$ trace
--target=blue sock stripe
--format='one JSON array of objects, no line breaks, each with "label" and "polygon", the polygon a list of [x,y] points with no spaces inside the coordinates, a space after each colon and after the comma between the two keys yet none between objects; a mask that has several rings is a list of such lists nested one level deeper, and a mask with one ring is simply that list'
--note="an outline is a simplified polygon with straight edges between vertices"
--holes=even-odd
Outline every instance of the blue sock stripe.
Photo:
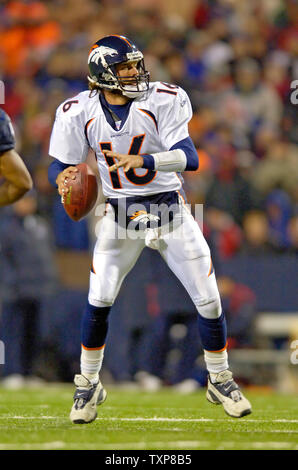
[{"label": "blue sock stripe", "polygon": [[223,311],[219,318],[213,319],[207,319],[203,317],[199,314],[198,319],[199,331],[202,343],[203,348],[208,351],[219,351],[225,348],[227,341],[227,330],[226,321]]},{"label": "blue sock stripe", "polygon": [[111,307],[96,307],[92,305],[88,302],[82,317],[81,328],[81,344],[87,348],[99,348],[104,346],[108,330],[108,317]]}]

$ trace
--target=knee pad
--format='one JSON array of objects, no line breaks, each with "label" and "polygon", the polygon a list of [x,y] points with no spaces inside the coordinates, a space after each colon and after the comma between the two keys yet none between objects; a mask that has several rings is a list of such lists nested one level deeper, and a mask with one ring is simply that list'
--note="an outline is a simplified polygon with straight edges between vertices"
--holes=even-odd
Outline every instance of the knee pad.
[{"label": "knee pad", "polygon": [[88,300],[89,304],[95,307],[100,308],[110,307],[113,305],[114,301],[107,301],[109,300],[104,301],[93,299],[89,293]]}]

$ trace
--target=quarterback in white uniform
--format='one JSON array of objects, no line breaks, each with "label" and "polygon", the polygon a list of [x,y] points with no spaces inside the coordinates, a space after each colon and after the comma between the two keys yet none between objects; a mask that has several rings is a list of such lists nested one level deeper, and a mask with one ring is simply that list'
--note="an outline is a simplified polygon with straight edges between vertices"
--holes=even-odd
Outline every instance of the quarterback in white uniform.
[{"label": "quarterback in white uniform", "polygon": [[[105,214],[101,221],[93,258],[88,299],[82,320],[81,345],[81,373],[76,375],[74,379],[76,390],[70,418],[73,423],[89,423],[97,417],[96,406],[104,402],[107,394],[99,379],[108,328],[108,315],[125,277],[132,268],[146,245],[157,250],[185,287],[198,311],[198,326],[202,342],[208,375],[207,398],[211,403],[222,404],[228,415],[235,417],[241,417],[251,412],[251,405],[241,392],[228,368],[226,324],[214,273],[209,248],[198,225],[187,208],[182,193],[181,171],[196,171],[199,165],[197,153],[188,132],[188,124],[192,116],[190,100],[184,90],[174,85],[160,82],[150,83],[141,51],[125,36],[111,35],[101,39],[92,46],[88,57],[89,75],[89,89],[66,101],[58,107],[51,137],[49,153],[54,159],[49,168],[49,179],[56,188],[63,199],[68,191],[65,182],[76,177],[76,165],[84,161],[90,148],[94,151],[107,204]],[[119,235],[117,228],[124,227],[125,237]],[[140,236],[132,236],[132,231]]]}]

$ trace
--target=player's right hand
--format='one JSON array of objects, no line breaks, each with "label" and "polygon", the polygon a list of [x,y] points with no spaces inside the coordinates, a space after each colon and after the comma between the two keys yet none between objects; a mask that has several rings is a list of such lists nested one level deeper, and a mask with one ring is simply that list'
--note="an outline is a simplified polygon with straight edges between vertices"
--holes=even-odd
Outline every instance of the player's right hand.
[{"label": "player's right hand", "polygon": [[74,180],[78,171],[78,169],[74,166],[69,166],[64,170],[60,173],[58,175],[56,179],[56,183],[58,186],[58,192],[61,197],[61,202],[64,203],[65,197],[69,190],[69,189],[66,185],[69,179]]}]

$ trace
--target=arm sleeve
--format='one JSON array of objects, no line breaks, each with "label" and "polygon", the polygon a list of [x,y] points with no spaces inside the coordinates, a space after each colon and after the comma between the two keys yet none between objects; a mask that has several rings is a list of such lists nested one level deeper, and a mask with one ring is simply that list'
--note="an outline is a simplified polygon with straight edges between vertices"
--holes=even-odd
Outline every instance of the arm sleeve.
[{"label": "arm sleeve", "polygon": [[[154,170],[167,171],[175,171],[179,172],[184,171],[196,171],[199,166],[199,160],[197,151],[195,147],[191,138],[188,137],[173,145],[169,151],[151,155],[143,155],[143,168]],[[178,150],[182,151],[182,153],[174,152]]]},{"label": "arm sleeve", "polygon": [[14,131],[9,116],[2,110],[0,110],[0,154],[8,151],[14,148],[15,146],[15,142]]},{"label": "arm sleeve", "polygon": [[87,156],[89,147],[84,130],[84,126],[80,121],[80,115],[74,115],[70,110],[65,112],[61,104],[57,111],[56,116],[51,135],[49,150],[49,155],[55,158],[61,162],[69,165],[78,164],[84,162]]},{"label": "arm sleeve", "polygon": [[53,160],[48,169],[48,179],[50,183],[53,187],[57,188],[58,186],[56,183],[56,181],[58,174],[62,172],[65,169],[70,166],[74,166],[76,164],[66,164],[56,159],[54,160]]},{"label": "arm sleeve", "polygon": [[191,138],[189,137],[188,137],[178,142],[172,146],[170,150],[180,149],[183,150],[186,156],[186,166],[184,171],[195,171],[197,170],[199,166],[199,162],[198,153],[195,147]]}]

